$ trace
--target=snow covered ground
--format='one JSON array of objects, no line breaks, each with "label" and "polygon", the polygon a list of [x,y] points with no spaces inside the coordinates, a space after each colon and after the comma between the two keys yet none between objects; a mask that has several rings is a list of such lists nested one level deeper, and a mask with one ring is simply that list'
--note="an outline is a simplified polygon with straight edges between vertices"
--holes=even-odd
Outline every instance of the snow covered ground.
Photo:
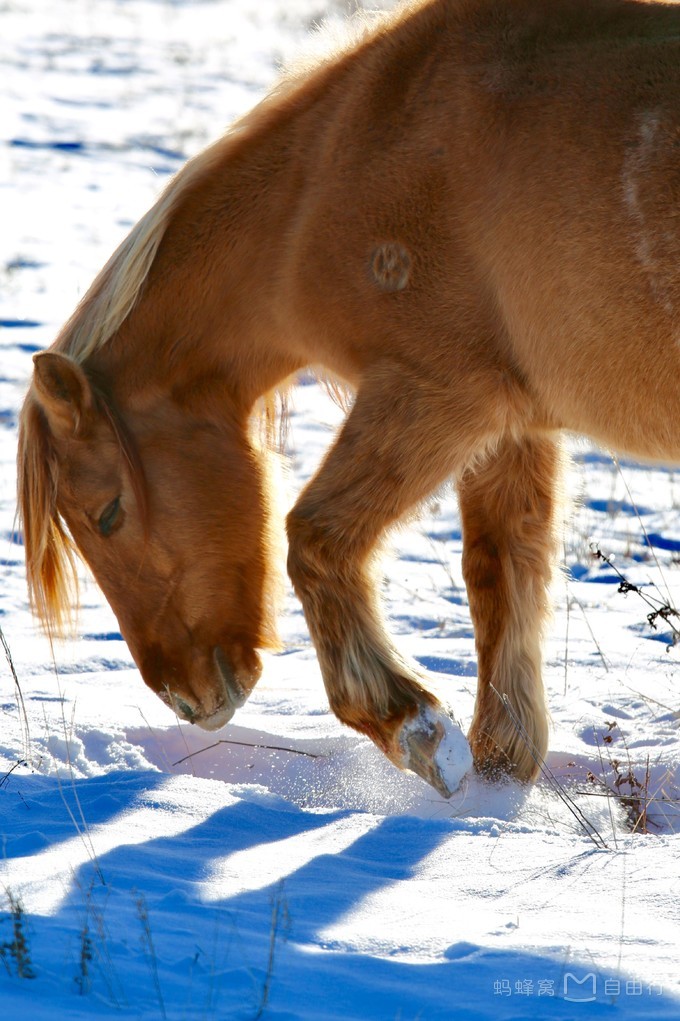
[{"label": "snow covered ground", "polygon": [[[637,593],[620,594],[616,567],[648,597],[680,606],[680,476],[623,462],[576,441],[568,491],[577,508],[564,530],[565,573],[555,583],[556,614],[546,648],[546,675],[553,724],[548,774],[530,792],[514,786],[488,787],[471,777],[448,804],[415,777],[398,774],[368,742],[342,728],[330,713],[300,608],[289,593],[282,623],[286,651],[269,659],[257,691],[232,724],[212,737],[179,724],[139,678],[109,608],[92,582],[86,586],[78,640],[51,650],[27,611],[22,544],[14,524],[16,420],[34,352],[49,344],[102,263],[174,171],[260,96],[314,21],[343,12],[344,4],[322,0],[0,0],[0,491],[0,623],[11,657],[0,671],[0,1011],[3,1021],[56,1018],[280,1019],[402,1021],[467,1018],[676,1018],[680,1016],[679,943],[680,786],[679,668],[671,621],[646,622],[651,609]],[[399,645],[432,673],[465,726],[471,717],[475,683],[474,647],[460,565],[460,523],[451,493],[434,499],[420,522],[397,534],[386,569],[385,598]],[[314,384],[295,391],[290,442],[290,495],[311,473],[342,414]],[[591,543],[615,557],[614,566],[592,558]]]}]

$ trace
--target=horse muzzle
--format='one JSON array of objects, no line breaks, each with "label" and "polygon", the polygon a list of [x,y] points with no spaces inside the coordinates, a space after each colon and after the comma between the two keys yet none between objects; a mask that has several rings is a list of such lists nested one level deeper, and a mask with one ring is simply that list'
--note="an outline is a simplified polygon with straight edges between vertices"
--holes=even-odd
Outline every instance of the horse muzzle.
[{"label": "horse muzzle", "polygon": [[218,646],[213,651],[213,660],[215,669],[211,686],[208,692],[197,698],[194,693],[177,692],[167,689],[159,694],[162,700],[182,719],[208,731],[218,730],[229,722],[238,708],[245,703],[261,673],[261,666],[258,655],[254,653],[249,656],[250,663],[249,668],[244,664],[240,645],[234,648],[236,655],[228,656],[222,648]]}]

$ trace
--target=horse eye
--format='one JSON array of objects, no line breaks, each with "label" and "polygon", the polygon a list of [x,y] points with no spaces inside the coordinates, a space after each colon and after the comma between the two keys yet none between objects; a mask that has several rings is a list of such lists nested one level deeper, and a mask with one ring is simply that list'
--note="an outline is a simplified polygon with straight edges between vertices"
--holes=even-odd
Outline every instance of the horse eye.
[{"label": "horse eye", "polygon": [[116,497],[104,510],[98,520],[98,527],[100,534],[104,537],[108,537],[112,532],[118,518],[120,510],[120,498]]}]

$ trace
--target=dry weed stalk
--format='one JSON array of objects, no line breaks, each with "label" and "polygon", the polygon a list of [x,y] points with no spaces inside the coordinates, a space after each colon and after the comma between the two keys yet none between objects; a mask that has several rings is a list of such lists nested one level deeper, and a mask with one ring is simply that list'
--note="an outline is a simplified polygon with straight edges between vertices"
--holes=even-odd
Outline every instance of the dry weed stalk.
[{"label": "dry weed stalk", "polygon": [[15,974],[19,979],[32,979],[37,976],[32,962],[28,937],[26,930],[25,914],[21,898],[8,888],[6,894],[9,905],[9,919],[11,923],[11,938],[0,944],[0,957],[9,975]]}]

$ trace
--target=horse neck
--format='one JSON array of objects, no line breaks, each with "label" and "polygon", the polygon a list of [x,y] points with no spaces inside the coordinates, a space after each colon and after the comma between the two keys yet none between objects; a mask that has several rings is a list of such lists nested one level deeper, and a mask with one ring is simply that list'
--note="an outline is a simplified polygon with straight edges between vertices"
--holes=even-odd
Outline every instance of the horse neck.
[{"label": "horse neck", "polygon": [[[85,360],[121,394],[129,397],[139,392],[164,393],[199,377],[228,379],[236,404],[250,406],[307,363],[306,353],[296,348],[285,281],[286,239],[302,186],[287,132],[292,114],[265,107],[264,112],[195,159],[187,185],[179,175],[177,193],[156,253],[132,309],[115,333]],[[59,345],[69,349],[68,330]],[[95,283],[90,305],[99,300]]]},{"label": "horse neck", "polygon": [[[308,232],[324,182],[319,170],[319,146],[333,148],[342,138],[347,87],[362,95],[362,42],[306,77],[286,85],[248,115],[227,136],[189,164],[179,176],[160,244],[134,307],[112,339],[98,349],[93,359],[125,394],[167,392],[197,377],[220,377],[229,382],[236,403],[247,408],[304,365],[320,362],[317,338],[320,326],[313,282],[302,281],[292,264],[291,240],[303,223]],[[421,45],[418,18],[408,11],[422,6],[422,18],[431,4],[423,0],[393,18],[401,33],[414,36],[414,45]],[[337,349],[326,367],[352,382],[354,368]],[[380,76],[380,54],[387,45],[381,33],[368,34],[366,46],[375,50],[372,75]],[[332,154],[325,153],[326,170],[333,165]]]},{"label": "horse neck", "polygon": [[131,395],[140,390],[150,393],[176,391],[200,378],[227,380],[235,402],[247,408],[301,367],[303,362],[288,349],[275,315],[277,301],[273,291],[277,268],[272,246],[246,223],[236,194],[233,214],[224,218],[212,210],[221,189],[214,180],[194,195],[169,227],[135,308],[111,340],[90,359],[108,379],[117,381],[116,390]]}]

